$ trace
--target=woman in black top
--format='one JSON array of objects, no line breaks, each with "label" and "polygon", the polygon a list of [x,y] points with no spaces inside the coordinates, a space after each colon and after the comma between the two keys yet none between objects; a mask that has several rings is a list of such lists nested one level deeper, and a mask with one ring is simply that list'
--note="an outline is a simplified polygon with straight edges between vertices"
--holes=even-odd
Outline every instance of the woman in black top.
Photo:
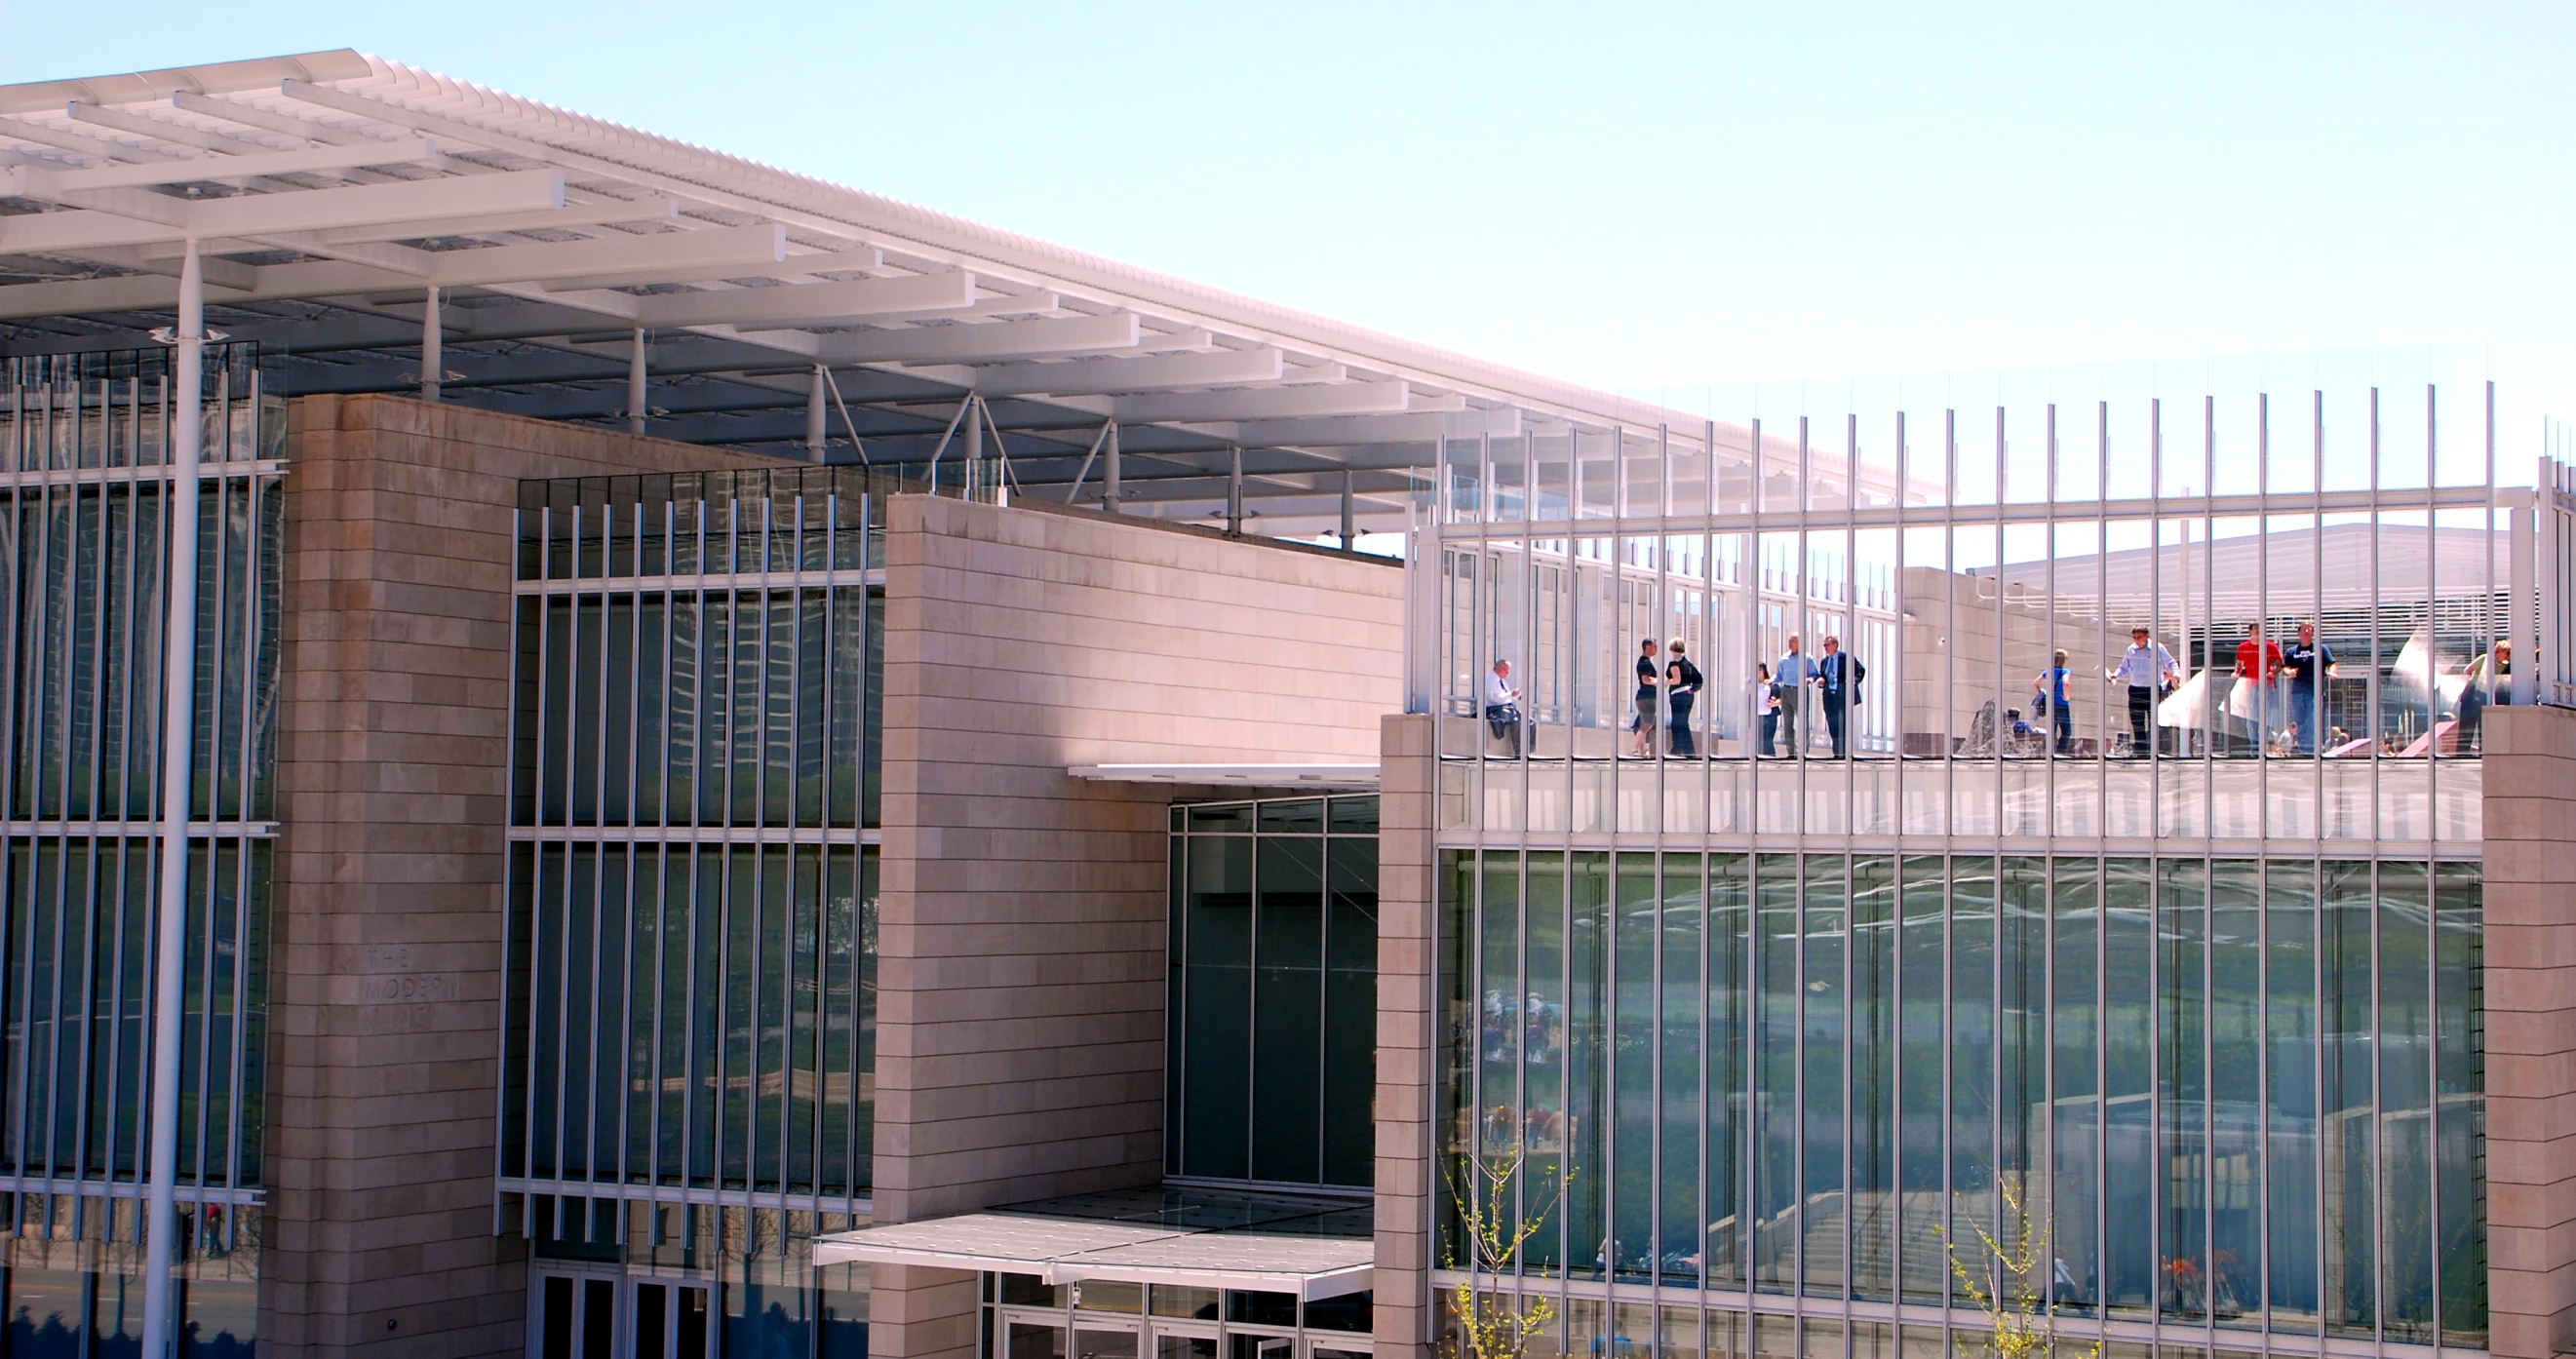
[{"label": "woman in black top", "polygon": [[1632,721],[1632,758],[1651,758],[1652,735],[1657,725],[1657,687],[1661,677],[1656,659],[1657,643],[1651,638],[1642,640],[1640,653],[1635,663],[1637,687],[1635,695],[1635,715]]},{"label": "woman in black top", "polygon": [[1668,659],[1665,670],[1669,733],[1668,757],[1696,758],[1695,740],[1691,727],[1691,717],[1696,695],[1704,678],[1693,662],[1686,656],[1684,639],[1675,636],[1667,645]]}]

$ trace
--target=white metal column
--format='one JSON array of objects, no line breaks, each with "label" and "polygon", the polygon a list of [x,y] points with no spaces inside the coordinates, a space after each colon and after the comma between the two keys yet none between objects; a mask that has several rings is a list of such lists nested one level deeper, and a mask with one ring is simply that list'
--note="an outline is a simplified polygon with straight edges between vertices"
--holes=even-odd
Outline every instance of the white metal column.
[{"label": "white metal column", "polygon": [[626,422],[628,433],[639,436],[646,433],[649,394],[648,381],[647,332],[640,327],[633,331],[629,365]]},{"label": "white metal column", "polygon": [[1103,509],[1112,514],[1121,513],[1123,496],[1121,451],[1117,426],[1113,421],[1108,427],[1105,455]]},{"label": "white metal column", "polygon": [[426,286],[420,363],[419,388],[421,399],[431,402],[441,401],[443,380],[443,347],[441,291],[436,284]]},{"label": "white metal column", "polygon": [[826,369],[819,362],[814,368],[811,376],[807,410],[805,445],[808,459],[812,463],[819,465],[825,462],[826,435]]},{"label": "white metal column", "polygon": [[164,1359],[172,1353],[171,1281],[177,1254],[175,1200],[179,1136],[179,1075],[193,745],[196,578],[202,423],[204,288],[198,243],[187,241],[180,286],[174,379],[177,401],[171,433],[171,478],[165,506],[170,546],[166,576],[159,883],[152,1016],[150,1135],[143,1353],[147,1359]]}]

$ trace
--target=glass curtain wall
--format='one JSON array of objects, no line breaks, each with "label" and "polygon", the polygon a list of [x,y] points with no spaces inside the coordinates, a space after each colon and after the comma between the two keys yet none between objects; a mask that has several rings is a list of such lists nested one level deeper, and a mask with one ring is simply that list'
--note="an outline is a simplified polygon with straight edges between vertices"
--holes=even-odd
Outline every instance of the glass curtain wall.
[{"label": "glass curtain wall", "polygon": [[1168,999],[1166,1169],[1176,1177],[1287,1185],[1368,1188],[1373,1182],[1376,1015],[1378,799],[1373,795],[1173,806],[1171,813],[1171,891]]},{"label": "glass curtain wall", "polygon": [[826,1321],[865,1313],[798,1250],[760,1248],[761,1222],[787,1215],[805,1238],[863,1221],[872,1139],[883,490],[863,469],[799,469],[525,483],[519,527],[501,1193],[541,1260],[619,1264],[633,1277],[716,1290],[712,1322],[735,1342],[803,1354],[831,1333]]},{"label": "glass curtain wall", "polygon": [[2378,355],[2092,372],[1788,387],[1659,427],[1445,441],[1413,555],[1413,695],[1438,728],[1434,820],[1442,852],[1436,1081],[1446,1155],[1527,1156],[1518,1287],[1563,1300],[1539,1354],[1936,1355],[1981,1342],[1944,1246],[2032,1215],[2053,1240],[2038,1288],[2122,1359],[2155,1351],[2321,1353],[2486,1345],[2479,883],[2482,715],[2515,693],[2506,609],[2529,494],[2501,477],[2492,385],[2440,355]]},{"label": "glass curtain wall", "polygon": [[[2487,1343],[2479,1021],[2480,877],[2476,862],[1963,854],[1487,851],[1442,853],[1444,1157],[1527,1155],[1521,1287],[1574,1300],[1649,1290],[1694,1309],[1841,1314],[1847,1304],[1881,1304],[1876,1315],[1973,1330],[1980,1316],[1958,1290],[1944,1243],[2017,1230],[2016,1202],[2052,1241],[2045,1281],[2072,1331],[2309,1353],[2334,1340],[2481,1348]],[[1563,1354],[1597,1353],[1602,1334],[1566,1331]]]},{"label": "glass curtain wall", "polygon": [[[144,1253],[138,1203],[145,1168],[147,1071],[158,868],[164,597],[168,551],[167,420],[175,402],[168,354],[154,351],[11,359],[0,421],[0,758],[0,925],[8,942],[0,1020],[0,1262],[6,1271],[0,1348],[37,1355],[139,1342]],[[205,477],[198,503],[195,742],[180,1079],[181,1322],[198,1353],[246,1353],[254,1339],[259,1252],[278,649],[282,408],[262,395],[255,353],[246,346],[211,346],[203,388]]]},{"label": "glass curtain wall", "polygon": [[2113,372],[2082,398],[1999,379],[1991,405],[1892,383],[1821,412],[1662,428],[1448,440],[1414,571],[1429,633],[1413,688],[1441,722],[1451,821],[1502,830],[2413,840],[2475,834],[2484,709],[2511,699],[2509,524],[2528,494],[2499,488],[2492,385],[2425,362],[2351,374],[2316,359],[2291,375],[2212,369],[2187,384]]}]

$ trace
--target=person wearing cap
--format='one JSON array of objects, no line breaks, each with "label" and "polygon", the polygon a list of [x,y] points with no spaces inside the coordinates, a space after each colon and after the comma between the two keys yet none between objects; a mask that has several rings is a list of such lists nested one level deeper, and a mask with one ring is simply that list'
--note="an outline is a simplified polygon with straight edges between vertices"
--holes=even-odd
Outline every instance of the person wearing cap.
[{"label": "person wearing cap", "polygon": [[2073,753],[2073,720],[2066,686],[2069,675],[2067,664],[2069,657],[2064,649],[2055,649],[2051,666],[2033,678],[2033,711],[2049,714],[2052,720],[2055,753],[2062,756]]},{"label": "person wearing cap", "polygon": [[2139,626],[2131,628],[2131,643],[2117,668],[2105,673],[2107,682],[2125,683],[2128,693],[2128,709],[2132,735],[2131,758],[2147,759],[2153,751],[2150,726],[2155,700],[2162,689],[2180,683],[2179,671],[2173,656],[2162,644],[2152,641],[2148,627]]}]

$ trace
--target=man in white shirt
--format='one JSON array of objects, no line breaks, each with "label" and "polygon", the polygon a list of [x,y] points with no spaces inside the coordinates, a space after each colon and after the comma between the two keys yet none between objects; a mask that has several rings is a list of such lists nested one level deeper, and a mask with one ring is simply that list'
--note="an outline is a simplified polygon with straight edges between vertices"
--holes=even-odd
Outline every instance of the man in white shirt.
[{"label": "man in white shirt", "polygon": [[2132,731],[2131,759],[2145,759],[2152,753],[2151,720],[2155,699],[2166,686],[2179,684],[2179,669],[2171,653],[2160,643],[2152,642],[2149,629],[2142,626],[2131,629],[2132,640],[2117,669],[2106,672],[2106,681],[2127,685],[2129,718]]},{"label": "man in white shirt", "polygon": [[1496,659],[1485,685],[1484,713],[1494,740],[1506,743],[1509,758],[1519,758],[1520,752],[1521,715],[1517,705],[1520,695],[1510,678],[1511,668],[1507,659]]}]

